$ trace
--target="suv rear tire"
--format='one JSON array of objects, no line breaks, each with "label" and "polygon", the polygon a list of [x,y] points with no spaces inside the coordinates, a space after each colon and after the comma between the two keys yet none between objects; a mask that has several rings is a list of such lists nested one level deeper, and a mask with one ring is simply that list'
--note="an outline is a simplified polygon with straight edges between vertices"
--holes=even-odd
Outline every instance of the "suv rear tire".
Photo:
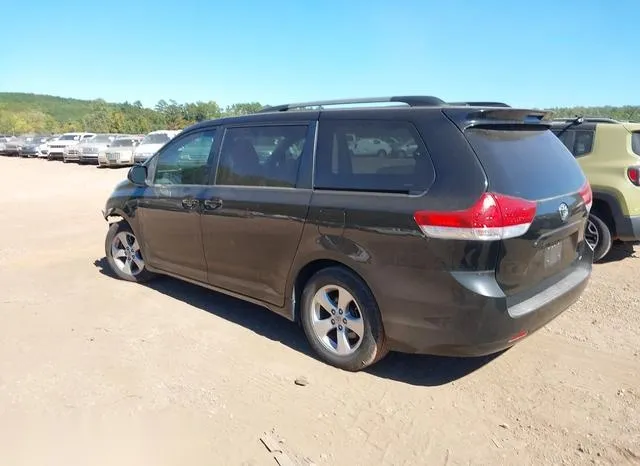
[{"label": "suv rear tire", "polygon": [[380,311],[375,299],[367,285],[357,275],[342,267],[330,267],[321,270],[311,277],[304,289],[301,302],[301,323],[310,345],[322,360],[336,367],[349,371],[359,371],[382,359],[388,352]]},{"label": "suv rear tire", "polygon": [[112,223],[106,235],[105,244],[105,254],[110,268],[117,277],[127,281],[142,283],[146,282],[155,277],[155,274],[149,272],[144,261],[140,245],[131,227],[124,221]]},{"label": "suv rear tire", "polygon": [[[593,213],[590,213],[588,218],[586,235],[588,244],[594,249],[594,262],[597,262],[603,259],[610,251],[613,243],[611,231],[605,222]],[[590,236],[591,240],[588,239]]]}]

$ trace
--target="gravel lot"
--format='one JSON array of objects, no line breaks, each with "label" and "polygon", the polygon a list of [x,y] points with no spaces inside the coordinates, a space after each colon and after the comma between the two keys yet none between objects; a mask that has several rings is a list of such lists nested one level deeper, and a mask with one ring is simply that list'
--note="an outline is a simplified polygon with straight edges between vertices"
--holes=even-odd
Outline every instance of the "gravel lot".
[{"label": "gravel lot", "polygon": [[[106,272],[103,247],[107,226],[99,213],[114,184],[126,176],[126,169],[110,170],[29,159],[0,158],[0,274],[0,457],[5,465],[37,464],[198,465],[227,464],[276,465],[274,457],[260,440],[265,431],[284,441],[279,447],[294,460],[308,458],[316,464],[432,464],[640,464],[640,304],[638,247],[618,246],[610,262],[595,266],[591,284],[579,302],[545,328],[496,358],[454,359],[393,354],[370,371],[356,374],[336,370],[317,361],[310,353],[301,331],[292,323],[259,308],[166,277],[145,287],[116,280]],[[305,376],[307,386],[295,385],[294,380]]]}]

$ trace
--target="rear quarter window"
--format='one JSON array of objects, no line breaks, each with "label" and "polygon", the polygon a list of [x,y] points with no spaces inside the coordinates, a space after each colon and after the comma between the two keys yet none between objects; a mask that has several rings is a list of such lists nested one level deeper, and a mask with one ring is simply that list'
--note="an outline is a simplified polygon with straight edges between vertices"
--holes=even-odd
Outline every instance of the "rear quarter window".
[{"label": "rear quarter window", "polygon": [[632,135],[632,149],[635,154],[640,156],[640,132],[633,132]]},{"label": "rear quarter window", "polygon": [[397,193],[420,193],[426,191],[436,179],[433,165],[424,145],[415,128],[410,122],[390,120],[325,120],[320,122],[315,172],[314,188],[321,189]]},{"label": "rear quarter window", "polygon": [[504,194],[534,200],[549,198],[578,191],[587,180],[576,160],[559,139],[549,130],[525,128],[527,129],[485,129],[473,128],[465,131],[465,135],[476,153],[486,173],[489,183],[489,189]]}]

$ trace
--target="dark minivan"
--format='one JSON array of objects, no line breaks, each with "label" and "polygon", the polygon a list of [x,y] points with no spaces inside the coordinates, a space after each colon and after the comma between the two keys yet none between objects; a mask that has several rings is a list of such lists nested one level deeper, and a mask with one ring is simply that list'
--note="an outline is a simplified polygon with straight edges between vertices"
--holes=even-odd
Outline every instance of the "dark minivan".
[{"label": "dark minivan", "polygon": [[[311,346],[325,362],[347,370],[360,370],[381,359],[389,350],[459,356],[485,355],[505,349],[550,321],[579,298],[589,279],[593,253],[583,238],[591,201],[591,188],[573,156],[551,132],[544,112],[512,108],[492,103],[448,104],[438,98],[416,96],[302,103],[268,107],[256,114],[202,122],[187,128],[142,165],[132,166],[127,180],[119,184],[108,200],[103,214],[111,223],[104,245],[109,265],[121,279],[143,283],[158,273],[180,278],[260,305],[301,324]],[[411,149],[398,155],[387,140]]]}]

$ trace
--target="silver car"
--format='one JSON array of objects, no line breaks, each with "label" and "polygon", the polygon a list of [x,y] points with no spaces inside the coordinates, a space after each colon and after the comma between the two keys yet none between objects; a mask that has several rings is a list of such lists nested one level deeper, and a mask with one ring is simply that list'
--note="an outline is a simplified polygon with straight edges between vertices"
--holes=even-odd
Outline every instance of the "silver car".
[{"label": "silver car", "polygon": [[84,139],[76,144],[65,148],[62,160],[64,162],[95,163],[98,161],[98,153],[106,147],[108,147],[118,134],[97,134],[90,138]]},{"label": "silver car", "polygon": [[74,145],[67,147],[64,152],[63,159],[64,162],[94,163],[97,163],[98,153],[109,145],[118,135],[114,134],[96,134],[95,136],[85,139]]},{"label": "silver car", "polygon": [[107,166],[129,166],[134,164],[134,150],[141,140],[141,138],[134,136],[126,136],[115,139],[111,145],[100,153],[98,159],[98,164],[100,167]]}]

